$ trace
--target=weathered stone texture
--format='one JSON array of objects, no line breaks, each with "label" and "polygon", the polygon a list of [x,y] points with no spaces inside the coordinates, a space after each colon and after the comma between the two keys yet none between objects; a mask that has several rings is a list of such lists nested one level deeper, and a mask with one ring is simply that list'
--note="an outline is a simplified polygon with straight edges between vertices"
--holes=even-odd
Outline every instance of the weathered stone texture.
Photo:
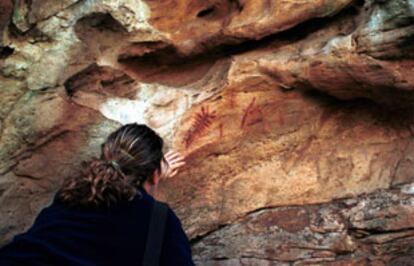
[{"label": "weathered stone texture", "polygon": [[[245,265],[244,259],[257,260],[247,265],[300,265],[384,265],[384,257],[392,265],[407,265],[403,261],[411,263],[414,259],[414,232],[411,222],[414,217],[413,205],[414,198],[394,192],[379,191],[373,194],[350,200],[343,200],[328,204],[270,208],[252,212],[234,223],[223,227],[199,240],[194,241],[195,260],[201,265]],[[370,256],[366,257],[367,252]]]},{"label": "weathered stone texture", "polygon": [[170,203],[180,217],[193,245],[196,262],[202,265],[409,265],[413,257],[413,203],[414,143],[413,139],[414,67],[413,51],[414,3],[410,0],[377,1],[289,0],[272,1],[250,0],[221,1],[151,0],[21,1],[0,1],[0,217],[0,241],[4,243],[27,227],[41,208],[46,205],[63,179],[73,174],[81,161],[96,153],[105,136],[120,124],[134,122],[149,124],[164,137],[168,148],[180,151],[187,156],[187,165],[176,179],[162,181],[158,196]]}]

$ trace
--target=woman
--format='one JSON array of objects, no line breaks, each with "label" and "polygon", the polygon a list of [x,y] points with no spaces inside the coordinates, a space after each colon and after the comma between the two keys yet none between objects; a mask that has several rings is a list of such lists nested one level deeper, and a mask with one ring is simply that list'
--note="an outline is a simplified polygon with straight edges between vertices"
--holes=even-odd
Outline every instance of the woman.
[{"label": "woman", "polygon": [[[16,236],[12,242],[0,250],[0,265],[142,265],[152,211],[155,199],[147,193],[153,191],[160,179],[174,176],[185,161],[178,153],[170,152],[163,156],[163,141],[154,131],[144,125],[128,124],[113,132],[102,145],[101,156],[83,164],[83,168],[79,175],[67,180],[56,195],[52,204],[41,212],[30,229],[26,233]],[[189,243],[179,220],[172,210],[168,208],[166,218],[159,264],[179,266],[193,265]]]}]

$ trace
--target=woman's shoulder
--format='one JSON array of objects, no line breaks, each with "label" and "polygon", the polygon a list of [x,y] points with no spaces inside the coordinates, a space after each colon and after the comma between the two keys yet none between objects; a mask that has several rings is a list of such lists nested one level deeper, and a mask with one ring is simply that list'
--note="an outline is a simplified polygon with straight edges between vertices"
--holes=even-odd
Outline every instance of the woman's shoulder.
[{"label": "woman's shoulder", "polygon": [[181,221],[172,208],[168,206],[167,218],[166,225],[166,230],[164,238],[164,243],[162,257],[161,261],[161,265],[183,265],[193,266],[192,255],[189,241],[187,236],[183,228]]},{"label": "woman's shoulder", "polygon": [[171,226],[175,226],[182,227],[182,225],[181,221],[173,209],[167,204],[166,203],[167,209],[167,221]]}]

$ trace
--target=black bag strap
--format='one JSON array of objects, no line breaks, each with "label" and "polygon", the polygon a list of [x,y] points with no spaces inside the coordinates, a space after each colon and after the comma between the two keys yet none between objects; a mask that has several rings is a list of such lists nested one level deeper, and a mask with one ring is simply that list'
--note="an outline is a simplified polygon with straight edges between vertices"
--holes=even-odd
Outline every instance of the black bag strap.
[{"label": "black bag strap", "polygon": [[145,250],[142,266],[158,266],[159,264],[164,236],[165,231],[168,208],[166,204],[154,200],[150,221]]}]

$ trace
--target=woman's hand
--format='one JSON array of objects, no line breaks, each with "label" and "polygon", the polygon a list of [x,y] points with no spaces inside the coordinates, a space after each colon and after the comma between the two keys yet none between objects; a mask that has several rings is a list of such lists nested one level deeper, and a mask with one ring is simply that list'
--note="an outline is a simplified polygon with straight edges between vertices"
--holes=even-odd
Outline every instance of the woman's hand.
[{"label": "woman's hand", "polygon": [[174,151],[170,151],[165,154],[165,161],[162,161],[161,166],[160,180],[161,179],[165,179],[173,177],[177,174],[181,167],[185,165],[185,158],[179,153]]},{"label": "woman's hand", "polygon": [[165,179],[173,177],[177,174],[181,167],[185,165],[185,158],[179,153],[174,151],[170,151],[165,154],[165,162],[164,159],[161,163],[161,172],[155,171],[153,177],[145,182],[144,187],[149,194],[155,196],[157,190],[158,184],[161,179]]}]

